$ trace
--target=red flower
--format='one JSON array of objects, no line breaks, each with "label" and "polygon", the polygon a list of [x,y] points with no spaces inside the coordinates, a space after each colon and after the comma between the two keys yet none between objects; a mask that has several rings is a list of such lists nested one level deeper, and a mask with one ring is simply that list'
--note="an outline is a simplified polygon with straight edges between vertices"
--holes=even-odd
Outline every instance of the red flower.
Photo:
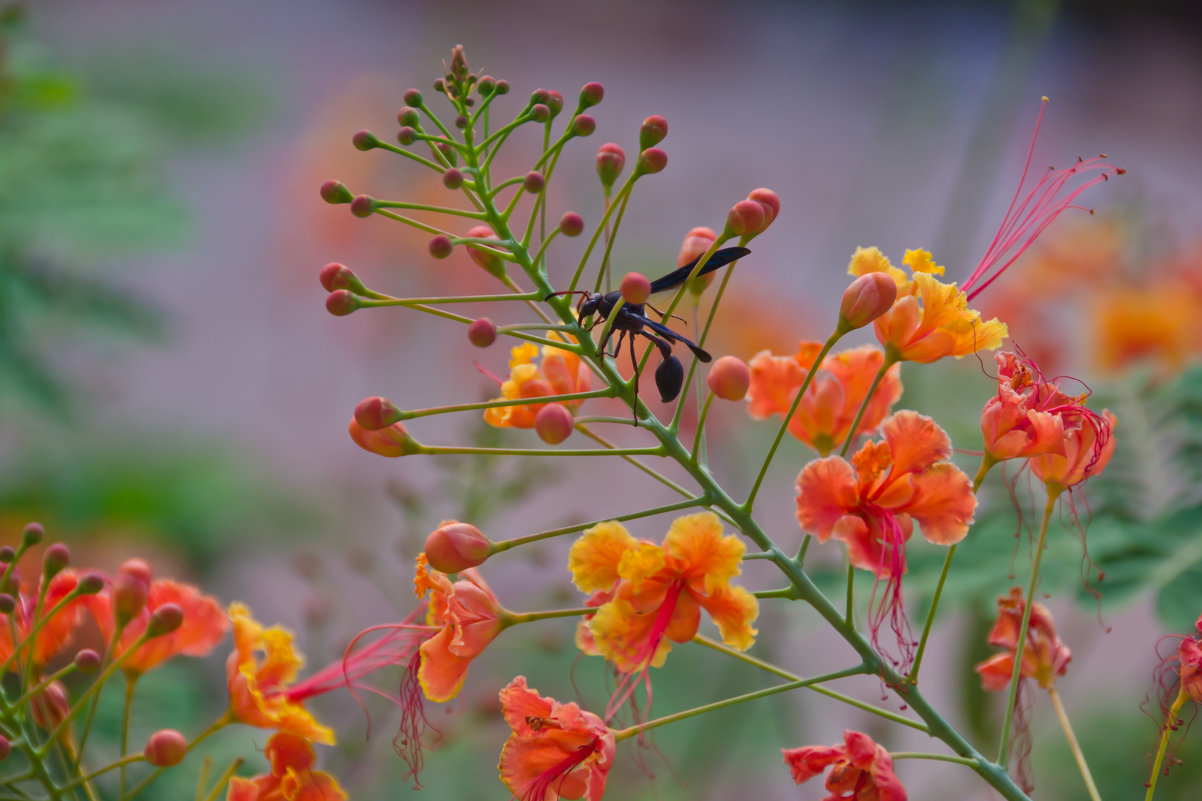
[{"label": "red flower", "polygon": [[822,801],[906,801],[906,792],[894,773],[892,760],[888,752],[863,733],[845,729],[843,746],[810,746],[793,749],[782,749],[782,753],[796,783],[800,785],[831,767],[824,786],[832,793]]},{"label": "red flower", "polygon": [[[0,663],[7,661],[13,654],[12,632],[15,627],[17,642],[23,642],[46,613],[77,587],[79,574],[67,568],[52,577],[46,589],[46,595],[39,609],[38,600],[41,590],[40,582],[36,590],[19,584],[14,598],[15,606],[10,615],[0,613]],[[81,596],[69,602],[51,618],[43,623],[34,640],[32,659],[34,665],[40,669],[66,645],[80,620],[86,601],[99,597],[107,605],[107,590],[95,596]],[[28,644],[22,648],[23,659],[28,656]],[[16,670],[15,660],[9,667]],[[40,617],[35,618],[35,609]]]},{"label": "red flower", "polygon": [[348,797],[338,784],[335,778],[326,772],[313,770],[315,755],[310,742],[297,734],[278,732],[267,741],[264,751],[270,762],[270,773],[247,779],[239,777],[230,778],[226,801],[345,801]]},{"label": "red flower", "polygon": [[[1023,653],[1020,677],[1036,679],[1042,688],[1051,689],[1057,676],[1064,675],[1071,656],[1071,650],[1057,637],[1050,611],[1040,603],[1033,603]],[[1025,604],[1020,587],[1013,587],[1007,596],[998,599],[999,618],[988,635],[988,644],[1008,649],[978,664],[975,669],[981,676],[984,689],[991,691],[1007,689],[1011,679]]]}]

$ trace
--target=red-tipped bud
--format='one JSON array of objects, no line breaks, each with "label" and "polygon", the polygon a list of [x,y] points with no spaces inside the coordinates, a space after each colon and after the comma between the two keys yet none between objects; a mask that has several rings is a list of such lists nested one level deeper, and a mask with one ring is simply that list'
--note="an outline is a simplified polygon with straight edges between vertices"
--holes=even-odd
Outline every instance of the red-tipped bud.
[{"label": "red-tipped bud", "polygon": [[545,179],[542,173],[535,171],[530,171],[525,177],[523,181],[523,189],[527,192],[533,194],[537,194],[541,192],[545,186]]},{"label": "red-tipped bud", "polygon": [[850,331],[863,327],[885,314],[893,305],[897,296],[897,286],[893,278],[883,272],[871,272],[859,277],[852,282],[842,296],[838,326],[840,331]]},{"label": "red-tipped bud", "polygon": [[596,171],[604,187],[611,187],[625,166],[625,152],[617,143],[606,143],[599,147],[596,158]]},{"label": "red-tipped bud", "polygon": [[715,361],[707,377],[707,384],[715,396],[724,400],[737,401],[744,398],[749,388],[751,373],[748,364],[737,357],[728,355],[721,357]]},{"label": "red-tipped bud", "polygon": [[9,564],[16,560],[16,550],[11,546],[2,546],[0,549],[0,564]]},{"label": "red-tipped bud", "polygon": [[397,121],[400,126],[404,127],[406,126],[415,128],[419,126],[420,118],[418,110],[410,106],[404,106],[397,112]]},{"label": "red-tipped bud", "polygon": [[354,413],[354,418],[363,429],[370,431],[375,431],[389,426],[403,419],[402,411],[386,398],[375,396],[366,398],[357,404]]},{"label": "red-tipped bud", "polygon": [[551,111],[552,117],[557,116],[563,108],[564,104],[564,99],[562,93],[552,90],[548,92],[549,97],[547,104]]},{"label": "red-tipped bud", "polygon": [[353,199],[353,195],[345,185],[336,180],[332,180],[324,182],[320,189],[320,196],[327,204],[341,204],[350,203]]},{"label": "red-tipped bud", "polygon": [[636,171],[642,174],[650,174],[657,173],[663,170],[666,166],[668,159],[666,152],[658,148],[653,147],[645,149],[641,152],[636,163]]},{"label": "red-tipped bud", "polygon": [[375,199],[367,195],[358,195],[351,202],[350,209],[352,214],[357,217],[364,218],[372,215],[375,211],[377,207]]},{"label": "red-tipped bud", "polygon": [[463,129],[467,127],[468,123],[468,118],[461,114],[456,116],[454,123],[455,127],[459,129]]},{"label": "red-tipped bud", "polygon": [[365,294],[367,290],[355,273],[345,266],[339,263],[329,263],[323,267],[319,273],[319,279],[322,286],[328,292],[344,289],[359,294]]},{"label": "red-tipped bud", "polygon": [[34,721],[40,727],[48,731],[53,730],[66,719],[70,709],[66,687],[58,680],[52,682],[40,692],[34,695],[30,705]]},{"label": "red-tipped bud", "polygon": [[575,422],[571,412],[560,403],[547,403],[535,416],[534,425],[535,431],[542,440],[548,444],[555,445],[565,440],[573,431]]},{"label": "red-tipped bud", "polygon": [[439,259],[446,258],[451,255],[453,248],[451,240],[445,235],[437,235],[430,240],[428,247],[429,252],[432,257]]},{"label": "red-tipped bud", "polygon": [[573,118],[570,127],[571,135],[578,136],[587,136],[593,133],[596,128],[596,121],[591,115],[583,114],[579,114]]},{"label": "red-tipped bud", "polygon": [[0,761],[6,760],[11,751],[11,745],[9,740],[0,733]]},{"label": "red-tipped bud", "polygon": [[361,302],[358,296],[347,290],[336,290],[328,295],[325,304],[327,311],[334,316],[346,316],[357,310],[361,306]]},{"label": "red-tipped bud", "polygon": [[105,588],[106,584],[105,578],[100,573],[94,572],[88,572],[79,578],[75,590],[78,595],[94,595],[99,593]]},{"label": "red-tipped bud", "polygon": [[650,280],[644,275],[637,272],[629,272],[623,278],[620,285],[621,294],[627,304],[642,304],[646,302],[651,292]]},{"label": "red-tipped bud", "polygon": [[102,658],[98,652],[88,647],[77,652],[73,660],[76,670],[85,675],[95,673],[100,667],[102,663]]},{"label": "red-tipped bud", "polygon": [[457,157],[455,149],[449,144],[443,143],[439,143],[435,146],[439,152],[448,163],[453,166],[457,163]]},{"label": "red-tipped bud", "polygon": [[767,228],[775,219],[778,215],[780,210],[780,199],[776,192],[770,189],[764,188],[757,188],[748,194],[748,199],[756,202],[760,204],[764,207],[764,219],[763,228]]},{"label": "red-tipped bud", "polygon": [[477,89],[480,95],[486,97],[492,93],[496,86],[496,81],[491,75],[482,75],[477,84]]},{"label": "red-tipped bud", "polygon": [[495,90],[498,95],[506,95],[510,90],[510,85],[506,80],[502,79],[496,82],[496,88]]},{"label": "red-tipped bud", "polygon": [[152,638],[168,634],[178,629],[184,621],[184,613],[181,607],[173,603],[165,603],[155,609],[149,618],[145,632],[146,636]]},{"label": "red-tipped bud", "polygon": [[550,95],[548,91],[543,89],[538,89],[531,93],[530,100],[531,104],[548,104],[550,100]]},{"label": "red-tipped bud", "polygon": [[755,201],[744,200],[735,204],[727,215],[726,230],[732,234],[751,235],[757,233],[764,225],[764,207]]},{"label": "red-tipped bud", "polygon": [[454,190],[459,188],[463,183],[463,175],[461,171],[456,168],[449,168],[443,174],[442,180],[446,188]]},{"label": "red-tipped bud", "polygon": [[443,573],[457,573],[483,563],[491,554],[491,542],[478,528],[470,524],[451,520],[442,522],[436,530],[430,534],[426,541],[424,550],[429,566]]},{"label": "red-tipped bud", "polygon": [[55,543],[47,548],[43,556],[43,570],[44,574],[47,578],[51,578],[66,568],[70,561],[70,550],[64,543]]},{"label": "red-tipped bud", "polygon": [[6,615],[10,615],[13,611],[15,607],[15,599],[11,594],[5,593],[0,593],[0,614]]},{"label": "red-tipped bud", "polygon": [[541,102],[532,106],[530,110],[530,115],[536,122],[545,122],[551,118],[551,113],[549,107]]},{"label": "red-tipped bud", "polygon": [[667,120],[661,115],[652,115],[644,120],[641,126],[639,135],[640,151],[645,150],[657,144],[665,138],[668,130]]},{"label": "red-tipped bud", "polygon": [[348,427],[348,432],[354,442],[364,449],[381,456],[392,458],[418,452],[420,448],[400,422],[379,430],[371,431],[365,429],[352,417]]},{"label": "red-tipped bud", "polygon": [[588,82],[581,88],[579,96],[579,105],[581,109],[587,108],[596,105],[601,102],[604,96],[604,87],[598,82]]},{"label": "red-tipped bud", "polygon": [[490,319],[481,317],[475,320],[467,327],[468,338],[471,343],[477,347],[484,348],[491,346],[495,341],[497,337],[497,327]]},{"label": "red-tipped bud", "polygon": [[151,734],[147,741],[143,752],[147,762],[152,766],[161,768],[174,766],[183,760],[187,753],[188,746],[186,738],[179,731],[168,729],[163,729]]},{"label": "red-tipped bud", "polygon": [[22,544],[26,549],[41,542],[45,534],[43,526],[39,523],[31,522],[24,527],[22,534]]},{"label": "red-tipped bud", "polygon": [[369,131],[365,130],[360,130],[355,133],[352,138],[352,143],[355,148],[361,151],[365,151],[373,149],[379,145],[380,143],[377,137]]},{"label": "red-tipped bud", "polygon": [[400,128],[397,133],[397,139],[400,144],[406,146],[412,144],[417,138],[417,131],[415,127],[406,125]]},{"label": "red-tipped bud", "polygon": [[436,79],[433,83],[433,87],[435,91],[442,93],[447,92],[447,88],[445,83],[444,83],[443,79]]},{"label": "red-tipped bud", "polygon": [[582,216],[575,212],[567,212],[561,217],[560,226],[560,230],[565,236],[572,237],[578,236],[583,231],[584,223]]},{"label": "red-tipped bud", "polygon": [[149,592],[149,582],[143,580],[134,574],[119,571],[113,579],[110,600],[112,610],[118,625],[123,626],[139,614],[145,606]]},{"label": "red-tipped bud", "polygon": [[419,107],[423,105],[423,98],[421,92],[415,88],[411,88],[404,93],[403,98],[405,105]]},{"label": "red-tipped bud", "polygon": [[[503,276],[505,271],[502,259],[493,253],[482,248],[468,246],[468,252],[474,262],[492,275],[499,278]],[[467,232],[467,236],[472,238],[487,239],[498,239],[494,231],[487,225],[480,225],[470,228]]]}]

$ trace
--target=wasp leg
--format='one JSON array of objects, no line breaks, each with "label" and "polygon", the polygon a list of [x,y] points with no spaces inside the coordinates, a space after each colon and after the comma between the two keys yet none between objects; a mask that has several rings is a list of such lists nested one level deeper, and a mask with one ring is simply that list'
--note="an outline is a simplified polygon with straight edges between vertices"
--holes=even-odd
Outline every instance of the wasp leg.
[{"label": "wasp leg", "polygon": [[[644,305],[659,315],[661,321],[665,320],[666,314],[649,303]],[[684,318],[678,315],[672,314],[671,318],[678,320],[682,322],[687,322]]]}]

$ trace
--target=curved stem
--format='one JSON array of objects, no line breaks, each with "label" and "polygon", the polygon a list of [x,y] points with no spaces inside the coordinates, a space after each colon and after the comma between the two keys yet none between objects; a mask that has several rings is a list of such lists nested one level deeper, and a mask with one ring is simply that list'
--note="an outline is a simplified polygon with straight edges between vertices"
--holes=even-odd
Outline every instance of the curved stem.
[{"label": "curved stem", "polygon": [[909,683],[917,684],[919,672],[932,625],[941,596],[957,546],[957,544],[952,544],[949,548],[932,598],[930,607],[916,652],[912,668],[909,675]]},{"label": "curved stem", "polygon": [[875,375],[851,425],[840,452],[841,458],[846,456],[855,438],[857,429],[876,390],[887,371],[892,367],[895,362],[887,352],[880,368]]},{"label": "curved stem", "polygon": [[621,522],[693,507],[706,504],[707,500],[703,497],[685,499],[684,501],[624,515],[607,517],[597,520],[545,531],[496,543],[492,547],[490,555],[508,550],[518,546],[584,530],[604,522]]},{"label": "curved stem", "polygon": [[1085,783],[1092,801],[1101,801],[1097,788],[1074,733],[1058,692],[1054,687],[1049,687],[1048,693],[1077,765]]},{"label": "curved stem", "polygon": [[1161,772],[1161,768],[1167,749],[1170,734],[1178,723],[1178,714],[1189,697],[1184,687],[1181,687],[1166,716],[1162,729],[1156,755],[1148,782],[1144,801],[1151,801]]}]

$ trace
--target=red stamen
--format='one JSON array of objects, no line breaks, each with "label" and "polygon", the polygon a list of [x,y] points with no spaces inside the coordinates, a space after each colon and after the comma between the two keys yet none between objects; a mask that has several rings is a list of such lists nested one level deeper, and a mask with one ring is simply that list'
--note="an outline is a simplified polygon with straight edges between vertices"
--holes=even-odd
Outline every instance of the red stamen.
[{"label": "red stamen", "polygon": [[[558,798],[560,788],[574,769],[599,750],[599,738],[594,738],[588,743],[581,746],[571,753],[558,763],[531,781],[522,792],[519,798],[523,801],[544,801],[548,792],[554,792]],[[515,795],[510,798],[519,797]]]},{"label": "red stamen", "polygon": [[[881,533],[879,540],[882,546],[872,593],[869,600],[870,641],[877,652],[891,661],[898,672],[908,674],[916,652],[916,643],[905,612],[901,588],[902,575],[906,572],[904,533],[895,516],[887,510],[868,504],[864,510]],[[895,637],[899,656],[895,658],[887,653],[879,641],[880,630],[887,620]],[[878,601],[877,592],[883,572],[886,580],[885,591]]]},{"label": "red stamen", "polygon": [[684,582],[680,580],[673,583],[669,588],[662,603],[657,611],[655,619],[646,637],[637,652],[636,662],[643,667],[625,674],[607,705],[604,719],[608,722],[632,695],[640,682],[646,687],[648,709],[651,702],[651,686],[649,675],[651,662],[657,652],[673,616],[678,599],[684,587]]}]

